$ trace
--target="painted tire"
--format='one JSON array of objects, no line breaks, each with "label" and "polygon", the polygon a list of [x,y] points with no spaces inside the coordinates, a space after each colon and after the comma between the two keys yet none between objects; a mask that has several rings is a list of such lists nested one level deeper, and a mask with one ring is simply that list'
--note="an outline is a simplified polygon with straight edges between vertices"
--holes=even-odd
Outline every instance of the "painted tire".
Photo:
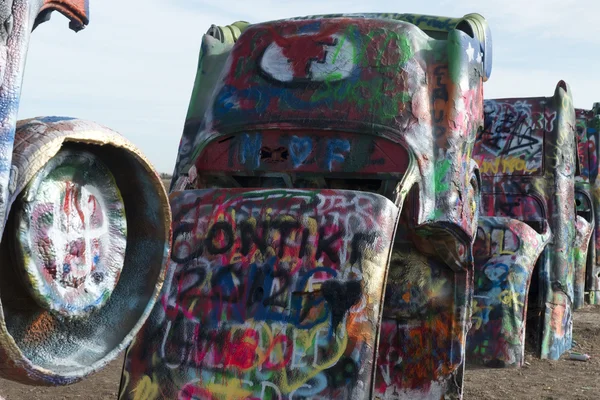
[{"label": "painted tire", "polygon": [[167,194],[158,174],[139,150],[119,134],[94,122],[64,117],[40,117],[18,122],[15,136],[8,197],[9,211],[0,248],[0,377],[30,385],[57,386],[72,384],[102,369],[127,347],[144,324],[162,288],[171,243],[171,214]]},{"label": "painted tire", "polygon": [[112,174],[105,164],[90,152],[66,150],[61,150],[38,173],[26,188],[17,207],[16,242],[17,265],[22,274],[26,288],[41,307],[65,317],[80,317],[100,308],[106,303],[118,282],[124,263],[127,238],[127,225],[123,200]]}]

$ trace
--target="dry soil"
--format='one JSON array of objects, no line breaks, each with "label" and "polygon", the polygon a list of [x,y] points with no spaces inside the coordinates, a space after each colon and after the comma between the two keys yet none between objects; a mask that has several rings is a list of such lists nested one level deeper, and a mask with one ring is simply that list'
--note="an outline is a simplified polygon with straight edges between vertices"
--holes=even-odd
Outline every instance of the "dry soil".
[{"label": "dry soil", "polygon": [[[592,358],[586,362],[568,360],[566,356],[557,361],[540,360],[530,354],[526,355],[527,365],[520,369],[487,369],[467,370],[465,377],[465,400],[476,399],[494,400],[498,399],[556,400],[560,399],[571,400],[600,400],[600,306],[588,306],[575,313],[574,332],[575,345],[574,350],[589,354]],[[119,357],[104,370],[84,381],[68,387],[50,388],[29,387],[0,379],[0,396],[8,400],[66,400],[83,399],[116,400],[123,358]]]}]

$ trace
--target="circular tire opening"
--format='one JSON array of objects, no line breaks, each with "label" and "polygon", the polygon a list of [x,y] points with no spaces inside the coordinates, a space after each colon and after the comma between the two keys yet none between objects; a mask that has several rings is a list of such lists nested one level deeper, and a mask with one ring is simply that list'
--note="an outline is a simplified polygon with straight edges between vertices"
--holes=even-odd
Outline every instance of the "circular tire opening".
[{"label": "circular tire opening", "polygon": [[[161,290],[170,248],[170,226],[172,225],[168,197],[156,171],[133,145],[111,131],[86,120],[59,120],[58,122],[22,120],[15,134],[14,166],[14,191],[17,196],[12,203],[0,245],[0,377],[31,385],[58,386],[72,384],[96,372],[116,358],[129,344],[147,319]],[[84,213],[85,221],[94,220],[96,224],[79,225],[79,231],[107,246],[96,252],[100,262],[106,254],[118,266],[114,279],[102,298],[99,290],[92,299],[66,297],[51,306],[26,269],[35,266],[42,272],[53,269],[51,259],[54,257],[58,272],[64,266],[56,248],[73,250],[66,254],[68,260],[94,279],[93,271],[81,256],[80,245],[60,247],[67,242],[79,242],[72,231],[45,235],[53,240],[52,250],[33,257],[36,234],[21,241],[22,222],[35,220],[33,210],[36,203],[43,203],[37,194],[44,187],[43,180],[57,182],[59,195],[49,196],[47,203],[57,204],[56,210],[53,205],[51,225],[59,230],[69,225],[58,223],[54,226],[54,215],[56,212],[81,219],[78,208]],[[40,262],[29,264],[26,253],[21,250],[29,246],[31,258],[37,257]],[[69,192],[69,206],[66,214],[63,208],[66,193]],[[56,236],[69,239],[56,244]],[[30,170],[38,165],[44,170]],[[102,238],[111,237],[107,245]],[[74,182],[67,190],[66,182]],[[100,233],[110,231],[107,237]]]},{"label": "circular tire opening", "polygon": [[53,313],[66,317],[79,317],[87,315],[106,304],[117,284],[124,265],[127,236],[127,224],[123,199],[112,174],[106,165],[90,152],[63,149],[46,164],[29,183],[23,192],[16,216],[16,246],[17,264],[27,289],[41,307]]}]

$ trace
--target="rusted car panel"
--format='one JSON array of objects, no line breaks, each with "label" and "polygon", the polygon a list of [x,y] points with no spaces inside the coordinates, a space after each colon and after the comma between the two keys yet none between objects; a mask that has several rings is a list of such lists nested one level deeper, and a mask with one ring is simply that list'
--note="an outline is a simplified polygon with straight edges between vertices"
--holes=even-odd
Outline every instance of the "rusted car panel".
[{"label": "rusted car panel", "polygon": [[578,153],[578,163],[579,167],[575,177],[576,181],[575,185],[576,189],[575,199],[577,210],[577,214],[583,217],[594,226],[587,255],[586,278],[585,292],[587,293],[587,301],[591,304],[600,304],[600,260],[599,256],[600,240],[600,230],[598,218],[600,211],[600,194],[598,176],[598,146],[600,123],[600,104],[596,103],[591,110],[576,109],[577,125],[576,138]]},{"label": "rusted car panel", "polygon": [[549,223],[553,238],[538,262],[539,272],[534,272],[529,297],[529,314],[532,318],[528,322],[527,329],[534,334],[536,344],[542,358],[556,359],[571,347],[572,317],[574,292],[575,256],[575,243],[577,235],[585,236],[585,232],[577,232],[575,224],[574,183],[575,165],[575,114],[568,86],[563,80],[557,84],[553,97],[485,100],[486,124],[475,145],[474,158],[479,162],[482,179],[482,215],[510,217],[527,223],[541,232],[539,225]]},{"label": "rusted car panel", "polygon": [[[368,14],[304,17],[255,25],[240,22],[228,27],[212,27],[203,39],[198,72],[182,137],[171,191],[211,188],[278,188],[284,193],[300,188],[311,191],[348,190],[357,195],[374,191],[394,203],[403,221],[395,235],[383,307],[379,345],[372,361],[356,354],[367,369],[373,367],[374,379],[360,383],[363,389],[353,387],[348,376],[339,373],[334,381],[348,379],[334,397],[369,398],[461,398],[465,342],[472,295],[472,243],[476,232],[480,181],[476,164],[471,158],[476,132],[483,128],[482,87],[491,69],[491,41],[486,22],[479,15],[457,19],[446,30],[436,18],[401,14]],[[145,338],[141,335],[127,358],[121,396],[127,398],[137,383],[154,389],[173,386],[139,361]],[[318,374],[297,384],[304,395],[317,395],[328,375]],[[293,389],[278,382],[276,392],[286,399],[291,398]],[[211,378],[212,371],[202,366],[195,373],[204,380]],[[432,28],[424,31],[406,21],[416,18]],[[245,388],[260,388],[260,381],[252,378]],[[188,388],[209,393],[202,382]],[[324,397],[332,396],[330,387]]]},{"label": "rusted car panel", "polygon": [[50,15],[53,11],[57,11],[69,18],[70,22],[69,26],[72,30],[77,31],[84,29],[89,22],[89,0],[41,0],[41,6],[33,27],[33,29],[43,22],[49,20]]},{"label": "rusted car panel", "polygon": [[527,313],[527,299],[531,278],[536,261],[549,241],[552,234],[546,223],[542,235],[525,223],[512,218],[500,217],[480,217],[479,221],[478,232],[474,247],[475,265],[473,307],[471,319],[471,327],[467,340],[467,363],[472,364],[479,364],[491,367],[522,366],[524,360],[526,319]]},{"label": "rusted car panel", "polygon": [[172,193],[171,203],[174,220],[174,233],[169,276],[158,307],[128,353],[121,398],[138,398],[137,388],[145,386],[145,399],[166,398],[293,398],[314,396],[324,398],[370,398],[386,276],[399,210],[390,200],[376,194],[340,190],[213,189]]}]

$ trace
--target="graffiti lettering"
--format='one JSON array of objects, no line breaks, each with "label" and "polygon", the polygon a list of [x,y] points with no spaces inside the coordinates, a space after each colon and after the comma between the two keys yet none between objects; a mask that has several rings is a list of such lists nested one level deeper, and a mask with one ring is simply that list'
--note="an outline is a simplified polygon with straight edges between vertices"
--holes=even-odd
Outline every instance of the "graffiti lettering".
[{"label": "graffiti lettering", "polygon": [[327,148],[326,163],[328,167],[329,171],[331,171],[333,167],[333,163],[336,162],[342,163],[345,159],[342,153],[350,151],[350,143],[346,140],[335,139],[328,142]]},{"label": "graffiti lettering", "polygon": [[[197,226],[189,223],[183,224],[174,232],[171,258],[174,262],[186,263],[204,255],[205,251],[210,255],[224,254],[231,250],[235,242],[240,242],[239,251],[242,256],[248,256],[253,247],[265,257],[269,254],[269,250],[276,249],[280,258],[292,255],[301,258],[305,256],[307,249],[314,250],[316,259],[326,256],[333,263],[338,265],[340,261],[338,253],[339,242],[344,234],[344,230],[335,230],[331,235],[326,234],[332,229],[325,227],[320,227],[317,235],[311,235],[310,229],[303,227],[298,221],[290,220],[288,216],[280,216],[274,220],[256,221],[243,221],[237,224],[235,231],[231,223],[224,221],[217,222],[210,227],[205,238],[201,239],[196,238]],[[374,232],[355,234],[350,241],[351,251],[350,263],[355,264],[362,256],[362,249],[368,240],[374,240],[378,234]],[[295,242],[289,243],[290,236],[294,236]],[[272,240],[275,236],[279,238],[276,242]],[[266,246],[269,239],[271,246]],[[308,241],[312,236],[312,244]]]},{"label": "graffiti lettering", "polygon": [[[364,286],[363,275],[382,283],[394,229],[390,223],[398,209],[382,197],[361,192],[263,190],[257,191],[212,190],[184,193],[172,203],[175,225],[172,250],[172,273],[161,296],[161,307],[155,310],[156,320],[145,328],[145,344],[152,343],[153,357],[147,358],[148,349],[140,347],[132,350],[144,373],[149,369],[166,378],[167,386],[161,385],[161,392],[187,396],[243,393],[246,398],[298,398],[304,394],[326,397],[362,390],[357,381],[370,381],[370,371],[359,368],[363,360],[371,359],[378,323],[372,305],[381,292],[373,286]],[[184,379],[191,370],[202,370],[202,378],[191,381]],[[137,366],[128,373],[137,374]]]},{"label": "graffiti lettering", "polygon": [[[267,131],[263,133],[245,133],[229,140],[211,142],[206,151],[204,158],[199,159],[195,169],[205,171],[232,171],[249,170],[277,172],[326,172],[395,173],[403,173],[407,170],[410,157],[405,148],[384,139],[341,132],[308,131],[302,134],[285,134],[281,132]],[[228,157],[221,156],[228,153]]]},{"label": "graffiti lettering", "polygon": [[484,109],[485,121],[484,129],[478,136],[474,151],[476,159],[482,168],[482,174],[491,175],[515,174],[532,175],[541,173],[543,154],[544,132],[553,132],[556,113],[548,111],[542,106],[540,110],[536,104],[525,100],[509,102],[486,100]]}]

